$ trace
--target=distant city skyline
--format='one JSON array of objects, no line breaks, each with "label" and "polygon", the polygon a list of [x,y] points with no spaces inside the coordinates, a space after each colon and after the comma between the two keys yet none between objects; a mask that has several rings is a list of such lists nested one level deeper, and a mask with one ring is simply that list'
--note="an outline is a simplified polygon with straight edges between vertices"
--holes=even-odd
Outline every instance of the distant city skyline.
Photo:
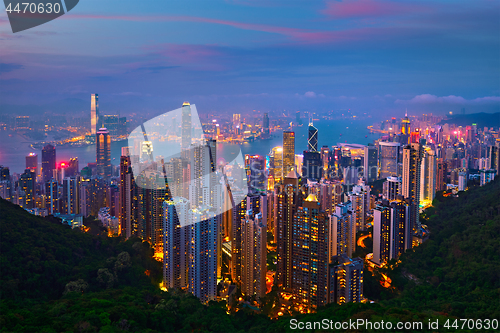
[{"label": "distant city skyline", "polygon": [[492,1],[428,1],[412,2],[360,0],[356,1],[318,1],[313,3],[282,1],[228,1],[194,2],[190,7],[177,2],[152,2],[140,7],[135,1],[122,0],[118,9],[113,2],[84,1],[64,17],[27,31],[12,34],[5,11],[0,11],[0,113],[35,114],[51,111],[72,114],[88,113],[88,94],[100,92],[100,109],[107,114],[147,112],[158,113],[174,108],[185,99],[197,104],[205,110],[238,113],[260,110],[264,112],[295,110],[320,112],[347,109],[363,114],[388,115],[408,108],[409,114],[460,112],[464,108],[467,113],[500,111],[500,3]]}]

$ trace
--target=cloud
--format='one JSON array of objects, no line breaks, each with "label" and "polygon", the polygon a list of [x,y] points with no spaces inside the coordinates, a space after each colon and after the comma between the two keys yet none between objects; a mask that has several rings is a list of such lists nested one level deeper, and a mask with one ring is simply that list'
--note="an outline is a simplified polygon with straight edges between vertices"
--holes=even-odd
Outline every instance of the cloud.
[{"label": "cloud", "polygon": [[24,68],[23,65],[11,63],[0,63],[0,74],[5,73],[7,73],[15,70]]},{"label": "cloud", "polygon": [[408,103],[415,104],[481,104],[500,103],[500,96],[489,96],[472,99],[468,100],[463,97],[454,95],[444,96],[439,97],[435,95],[429,94],[422,94],[416,96],[409,100],[402,100],[398,99],[394,102],[397,104],[404,104]]},{"label": "cloud", "polygon": [[316,97],[316,93],[312,91],[309,91],[305,93],[304,96],[307,97],[314,98]]},{"label": "cloud", "polygon": [[356,0],[352,1],[332,1],[328,2],[326,8],[320,12],[332,18],[348,19],[353,18],[383,17],[409,13],[416,13],[421,12],[426,9],[424,6],[405,3],[386,1],[360,0]]}]

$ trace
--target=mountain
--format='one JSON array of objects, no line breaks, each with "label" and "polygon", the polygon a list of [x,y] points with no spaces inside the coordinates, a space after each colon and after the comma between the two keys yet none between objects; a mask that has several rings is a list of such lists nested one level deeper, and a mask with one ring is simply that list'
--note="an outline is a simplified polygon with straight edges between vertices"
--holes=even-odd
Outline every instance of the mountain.
[{"label": "mountain", "polygon": [[451,124],[455,124],[463,127],[472,125],[473,123],[477,124],[477,128],[492,127],[500,127],[500,113],[496,113],[478,113],[462,115],[456,115],[450,116],[445,120],[443,120],[439,123],[442,125],[446,123]]}]

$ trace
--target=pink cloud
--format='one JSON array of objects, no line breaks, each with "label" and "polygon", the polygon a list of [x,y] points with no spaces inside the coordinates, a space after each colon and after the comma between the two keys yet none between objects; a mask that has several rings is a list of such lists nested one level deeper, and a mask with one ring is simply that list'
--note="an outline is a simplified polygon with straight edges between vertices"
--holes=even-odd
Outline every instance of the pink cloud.
[{"label": "pink cloud", "polygon": [[487,96],[468,100],[460,96],[451,95],[447,96],[438,96],[430,94],[422,94],[416,96],[409,100],[396,100],[395,103],[400,104],[408,103],[417,104],[472,104],[491,103],[495,103],[500,102],[500,96]]},{"label": "pink cloud", "polygon": [[352,1],[344,1],[340,2],[336,1],[331,1],[327,3],[327,7],[321,11],[322,13],[333,18],[358,18],[381,17],[389,16],[408,13],[420,12],[425,9],[423,6],[419,5],[398,2],[386,1],[360,0],[354,0]]},{"label": "pink cloud", "polygon": [[313,44],[316,43],[335,42],[353,40],[359,40],[364,38],[373,37],[375,34],[380,35],[386,35],[390,33],[389,29],[379,28],[375,29],[371,28],[363,28],[344,30],[327,31],[327,30],[320,31],[277,26],[262,24],[246,23],[226,20],[189,16],[177,16],[155,15],[151,16],[131,15],[119,15],[115,16],[101,15],[97,15],[76,14],[68,17],[67,19],[92,19],[117,20],[139,22],[192,22],[213,24],[229,26],[239,29],[246,30],[258,31],[282,35],[296,41]]}]

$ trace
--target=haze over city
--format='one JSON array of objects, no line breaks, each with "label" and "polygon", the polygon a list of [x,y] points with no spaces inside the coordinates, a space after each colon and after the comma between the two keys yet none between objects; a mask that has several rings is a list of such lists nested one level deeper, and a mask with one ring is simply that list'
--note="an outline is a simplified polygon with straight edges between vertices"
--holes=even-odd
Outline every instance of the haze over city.
[{"label": "haze over city", "polygon": [[12,34],[5,12],[0,13],[0,112],[35,113],[46,111],[79,113],[88,111],[88,94],[98,91],[101,96],[101,109],[110,112],[147,112],[159,113],[176,108],[184,99],[197,103],[201,110],[239,112],[253,110],[268,112],[293,109],[319,112],[344,109],[351,109],[364,113],[389,115],[396,111],[400,117],[406,108],[412,113],[432,112],[440,114],[450,112],[498,112],[500,108],[500,38],[499,3],[495,1],[341,1],[192,1],[188,3],[155,1],[82,1],[72,13],[32,30]]}]

